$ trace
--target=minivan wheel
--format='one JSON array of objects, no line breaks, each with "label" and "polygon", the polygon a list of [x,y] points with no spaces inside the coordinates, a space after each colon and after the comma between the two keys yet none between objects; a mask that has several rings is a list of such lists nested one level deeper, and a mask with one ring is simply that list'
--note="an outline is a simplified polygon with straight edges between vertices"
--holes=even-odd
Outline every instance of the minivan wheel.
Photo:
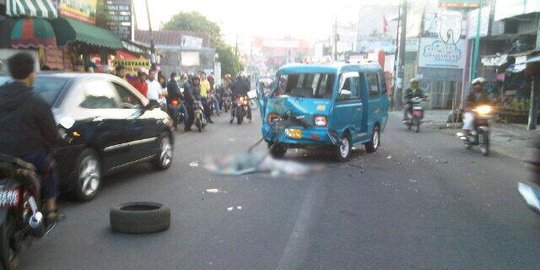
[{"label": "minivan wheel", "polygon": [[380,145],[380,130],[378,126],[375,126],[373,129],[371,140],[367,143],[365,143],[365,148],[368,153],[372,153],[377,151]]},{"label": "minivan wheel", "polygon": [[336,156],[339,161],[345,161],[349,159],[351,150],[351,145],[350,138],[348,134],[345,134],[341,140],[341,142],[339,145],[335,146]]},{"label": "minivan wheel", "polygon": [[95,197],[99,189],[101,181],[101,168],[99,158],[96,152],[90,149],[85,149],[79,156],[76,163],[75,172],[75,195],[76,199],[83,201],[89,201]]},{"label": "minivan wheel", "polygon": [[170,137],[166,134],[165,134],[160,137],[159,144],[159,149],[154,160],[154,167],[158,170],[165,170],[169,168],[171,166],[173,158],[173,145],[172,145]]},{"label": "minivan wheel", "polygon": [[275,158],[279,158],[283,157],[286,153],[287,152],[287,148],[285,145],[279,144],[270,144],[269,142],[268,146],[270,151],[271,156]]}]

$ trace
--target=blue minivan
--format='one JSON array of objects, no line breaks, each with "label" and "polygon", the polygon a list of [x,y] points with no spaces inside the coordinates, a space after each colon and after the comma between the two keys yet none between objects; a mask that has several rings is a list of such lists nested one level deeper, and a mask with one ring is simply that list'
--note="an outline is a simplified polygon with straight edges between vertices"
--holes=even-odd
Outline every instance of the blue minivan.
[{"label": "blue minivan", "polygon": [[288,148],[330,147],[334,153],[337,159],[342,161],[348,159],[352,148],[363,144],[368,152],[376,152],[380,144],[380,137],[387,123],[389,102],[386,90],[385,78],[379,65],[374,63],[358,64],[343,64],[316,65],[308,64],[292,64],[283,66],[278,70],[276,80],[270,93],[258,92],[261,113],[263,121],[262,130],[264,139],[268,144],[271,154],[275,157],[284,156]]}]

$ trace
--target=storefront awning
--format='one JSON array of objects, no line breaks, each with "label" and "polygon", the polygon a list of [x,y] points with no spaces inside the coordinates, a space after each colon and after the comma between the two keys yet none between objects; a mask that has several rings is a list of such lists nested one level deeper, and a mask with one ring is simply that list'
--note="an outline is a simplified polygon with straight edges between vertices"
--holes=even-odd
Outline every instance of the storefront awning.
[{"label": "storefront awning", "polygon": [[6,0],[6,15],[13,17],[27,17],[50,18],[57,18],[58,16],[57,9],[51,0]]},{"label": "storefront awning", "polygon": [[23,18],[16,21],[11,32],[10,45],[14,48],[56,48],[57,43],[54,31],[50,23],[44,19],[38,18]]},{"label": "storefront awning", "polygon": [[79,42],[91,45],[113,49],[119,49],[123,48],[122,41],[110,31],[93,25],[67,18],[58,17],[60,18],[49,20],[54,29],[59,46],[63,46],[70,42],[78,41]]}]

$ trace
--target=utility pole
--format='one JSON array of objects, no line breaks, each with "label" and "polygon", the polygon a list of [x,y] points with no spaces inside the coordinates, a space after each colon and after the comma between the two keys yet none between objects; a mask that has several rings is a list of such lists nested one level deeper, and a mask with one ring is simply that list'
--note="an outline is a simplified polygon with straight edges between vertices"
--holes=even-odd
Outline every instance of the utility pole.
[{"label": "utility pole", "polygon": [[395,105],[400,107],[402,102],[402,94],[405,82],[404,81],[404,75],[405,53],[406,38],[407,18],[407,7],[408,5],[407,0],[404,0],[402,4],[401,21],[401,27],[399,49],[399,53],[398,74],[398,79],[401,83],[398,86],[397,92],[394,96],[395,100]]},{"label": "utility pole", "polygon": [[475,39],[474,50],[473,55],[473,59],[471,71],[472,79],[477,77],[477,64],[479,56],[479,48],[480,38],[481,20],[482,14],[483,0],[480,0],[480,4],[479,7],[477,25]]},{"label": "utility pole", "polygon": [[337,32],[337,15],[335,15],[334,30],[334,59],[336,62],[337,58],[337,45],[339,38],[339,36]]},{"label": "utility pole", "polygon": [[394,58],[394,81],[392,97],[391,104],[391,110],[393,111],[395,108],[396,99],[396,95],[398,87],[398,79],[399,65],[400,65],[398,61],[399,61],[398,54],[399,56],[399,48],[398,44],[400,35],[401,17],[401,12],[402,4],[400,3],[398,7],[398,15],[396,33],[396,48]]},{"label": "utility pole", "polygon": [[151,25],[150,13],[149,11],[148,0],[145,0],[147,14],[149,29],[151,52],[151,67],[154,68],[156,67],[156,56],[154,38],[153,33]]}]

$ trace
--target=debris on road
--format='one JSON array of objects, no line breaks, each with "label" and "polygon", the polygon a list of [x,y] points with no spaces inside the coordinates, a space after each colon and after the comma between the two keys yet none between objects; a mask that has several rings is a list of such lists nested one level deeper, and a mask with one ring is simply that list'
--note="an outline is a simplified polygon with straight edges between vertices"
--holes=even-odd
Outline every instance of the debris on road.
[{"label": "debris on road", "polygon": [[229,211],[233,211],[234,207],[228,207],[227,210]]},{"label": "debris on road", "polygon": [[189,166],[192,167],[198,167],[199,165],[200,164],[196,161],[194,161],[190,163]]},{"label": "debris on road", "polygon": [[207,189],[206,191],[207,193],[220,194],[224,194],[228,192],[217,189]]},{"label": "debris on road", "polygon": [[237,206],[237,210],[242,210],[242,206]]}]

